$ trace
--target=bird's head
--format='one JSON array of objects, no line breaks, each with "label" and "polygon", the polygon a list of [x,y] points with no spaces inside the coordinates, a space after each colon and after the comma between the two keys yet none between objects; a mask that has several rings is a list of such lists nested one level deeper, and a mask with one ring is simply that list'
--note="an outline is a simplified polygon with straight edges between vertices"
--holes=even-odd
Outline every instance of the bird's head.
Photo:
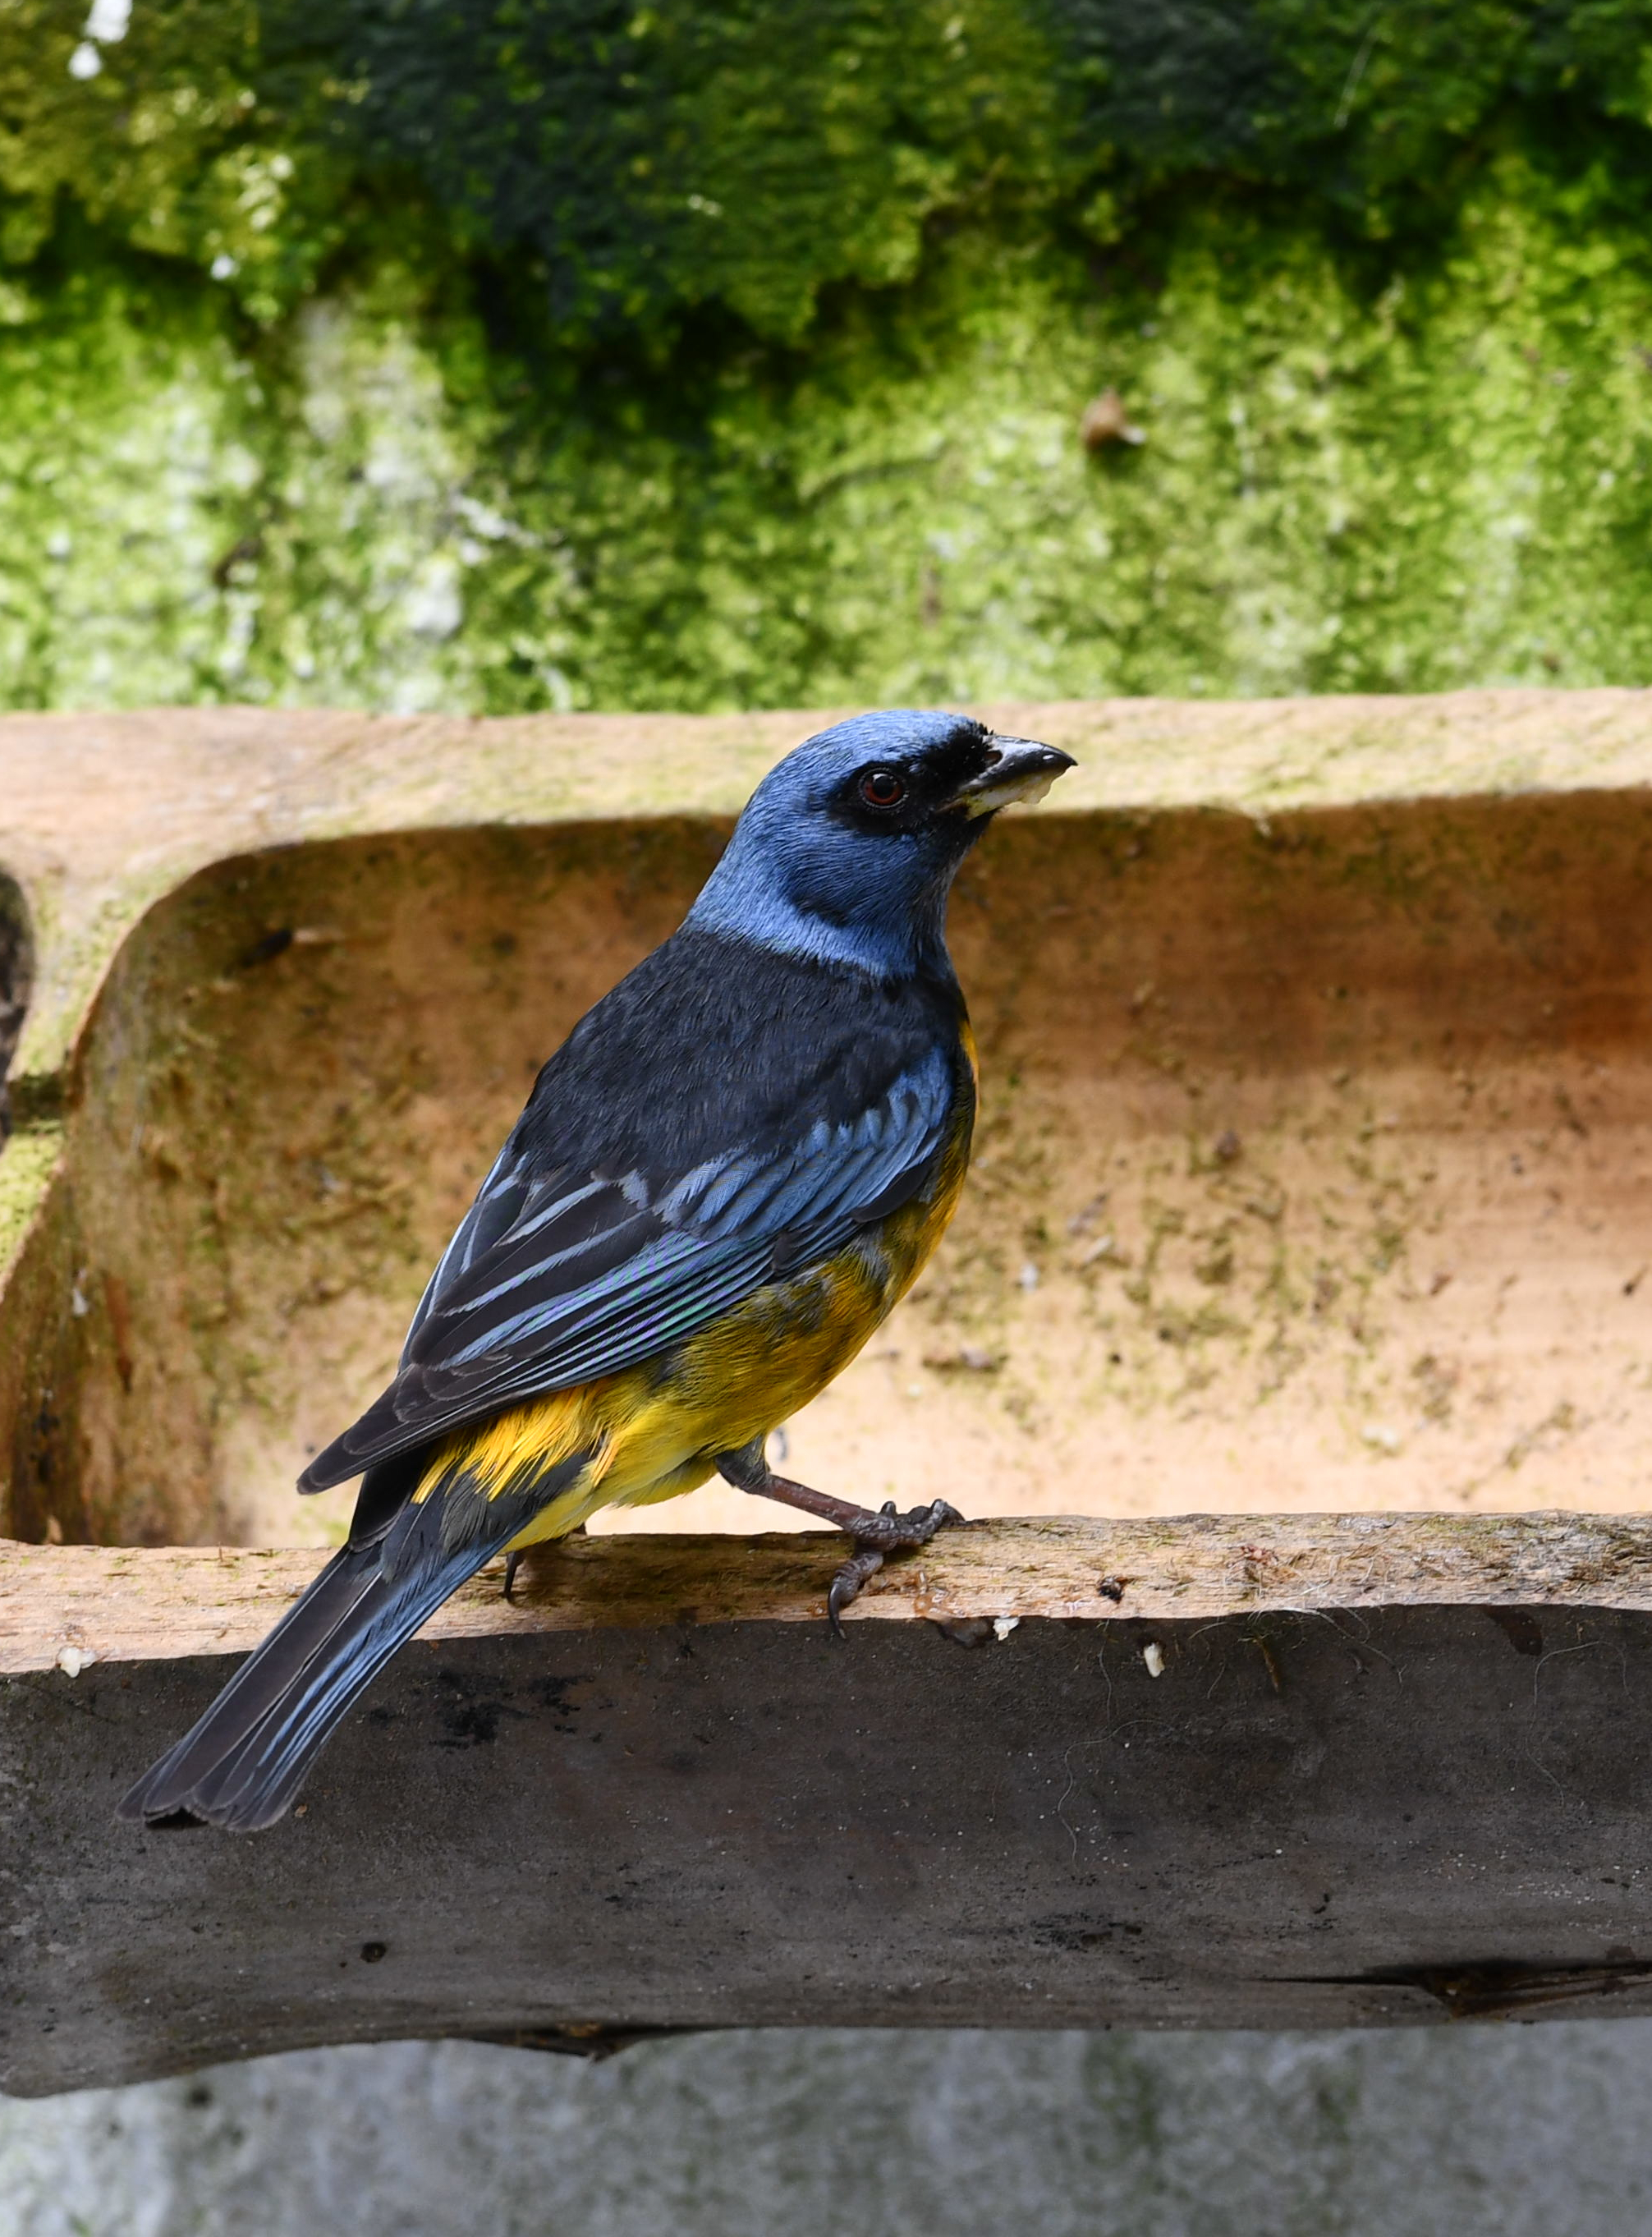
[{"label": "bird's head", "polygon": [[721,861],[690,913],[690,923],[788,952],[895,974],[943,960],[945,906],[951,881],[965,855],[999,808],[1039,799],[1073,761],[1063,752],[1036,742],[997,735],[973,718],[940,711],[901,709],[857,716],[802,742],[763,780],[747,807]]}]

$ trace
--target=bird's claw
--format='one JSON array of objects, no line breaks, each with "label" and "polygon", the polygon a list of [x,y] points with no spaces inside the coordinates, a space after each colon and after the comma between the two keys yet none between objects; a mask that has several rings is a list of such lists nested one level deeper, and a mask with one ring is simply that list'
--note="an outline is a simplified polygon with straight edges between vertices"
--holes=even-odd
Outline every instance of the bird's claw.
[{"label": "bird's claw", "polygon": [[885,1554],[877,1547],[861,1547],[837,1570],[828,1592],[827,1610],[832,1634],[841,1641],[845,1637],[840,1612],[857,1598],[864,1583],[883,1566]]},{"label": "bird's claw", "polygon": [[882,1567],[887,1553],[913,1549],[928,1544],[942,1527],[964,1521],[963,1516],[946,1501],[938,1500],[928,1507],[917,1508],[904,1515],[898,1513],[892,1500],[875,1515],[868,1514],[852,1528],[855,1552],[839,1567],[827,1594],[828,1621],[834,1637],[844,1639],[841,1612],[857,1598],[864,1584]]},{"label": "bird's claw", "polygon": [[887,1502],[879,1513],[857,1519],[850,1528],[858,1547],[875,1547],[885,1553],[918,1547],[929,1543],[939,1529],[949,1524],[959,1523],[964,1519],[945,1501],[938,1500],[927,1507],[917,1508],[904,1514],[898,1513],[892,1501]]},{"label": "bird's claw", "polygon": [[504,1574],[503,1585],[503,1597],[508,1602],[514,1602],[514,1585],[516,1577],[523,1558],[523,1549],[506,1553]]}]

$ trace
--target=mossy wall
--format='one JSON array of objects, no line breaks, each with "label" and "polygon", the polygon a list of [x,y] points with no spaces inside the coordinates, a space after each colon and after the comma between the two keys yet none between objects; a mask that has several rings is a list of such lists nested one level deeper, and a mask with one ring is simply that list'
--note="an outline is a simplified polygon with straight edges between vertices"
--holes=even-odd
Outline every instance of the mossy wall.
[{"label": "mossy wall", "polygon": [[[1478,682],[1644,683],[1652,672],[1652,2],[1195,0],[1158,10],[1101,0],[754,0],[665,10],[586,0],[18,0],[0,16],[0,703],[23,707],[240,699],[473,709],[1441,688]],[[1077,432],[1085,402],[1113,386],[1144,439],[1087,451]]]}]

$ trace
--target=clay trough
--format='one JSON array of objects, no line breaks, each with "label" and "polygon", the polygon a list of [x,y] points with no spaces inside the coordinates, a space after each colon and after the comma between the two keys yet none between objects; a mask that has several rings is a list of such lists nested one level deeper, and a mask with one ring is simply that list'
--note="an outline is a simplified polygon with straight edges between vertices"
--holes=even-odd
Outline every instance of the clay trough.
[{"label": "clay trough", "polygon": [[208,1696],[343,1531],[348,1495],[298,1502],[291,1479],[384,1376],[425,1273],[550,1048],[585,1006],[681,916],[756,775],[817,718],[559,718],[493,723],[215,711],[0,722],[0,1037],[15,1038],[0,1197],[0,1735],[4,1788],[0,2087],[42,2092],[306,2043],[446,2033],[586,2048],[665,2028],[777,2023],[1306,2025],[1652,2009],[1652,1898],[1644,1891],[1651,1531],[1637,1516],[1652,1408],[1651,700],[1609,691],[1225,706],[1128,703],[987,710],[1081,757],[1048,808],[1003,821],[960,884],[952,929],[984,1056],[977,1172],[953,1234],[912,1300],[837,1387],[787,1428],[789,1472],[872,1502],[945,1496],[982,1523],[880,1576],[834,1651],[820,1623],[836,1545],[727,1490],[707,1491],[542,1560],[515,1608],[484,1574],[392,1669],[325,1759],[302,1815],[253,1842],[116,1829],[115,1795]]}]

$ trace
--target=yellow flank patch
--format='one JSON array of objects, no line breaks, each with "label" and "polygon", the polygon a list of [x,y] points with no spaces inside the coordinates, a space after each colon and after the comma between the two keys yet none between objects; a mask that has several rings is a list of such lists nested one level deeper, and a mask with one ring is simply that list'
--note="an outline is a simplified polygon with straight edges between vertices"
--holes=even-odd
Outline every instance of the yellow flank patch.
[{"label": "yellow flank patch", "polygon": [[842,1370],[910,1288],[953,1216],[967,1170],[970,1129],[966,1118],[948,1146],[931,1194],[901,1208],[822,1265],[773,1280],[661,1360],[523,1403],[453,1434],[436,1448],[415,1497],[421,1501],[459,1479],[490,1499],[521,1494],[550,1470],[583,1453],[586,1466],[511,1541],[520,1547],[566,1534],[603,1505],[646,1505],[692,1488],[712,1475],[716,1455],[748,1444],[801,1409]]},{"label": "yellow flank patch", "polygon": [[604,1400],[619,1376],[536,1398],[453,1433],[437,1448],[414,1498],[423,1498],[461,1462],[475,1488],[491,1498],[506,1495],[584,1450],[599,1451],[606,1435]]},{"label": "yellow flank patch", "polygon": [[971,1025],[966,1016],[961,1022],[959,1032],[960,1043],[969,1065],[972,1084],[978,1093],[979,1081],[979,1063],[977,1045]]}]

